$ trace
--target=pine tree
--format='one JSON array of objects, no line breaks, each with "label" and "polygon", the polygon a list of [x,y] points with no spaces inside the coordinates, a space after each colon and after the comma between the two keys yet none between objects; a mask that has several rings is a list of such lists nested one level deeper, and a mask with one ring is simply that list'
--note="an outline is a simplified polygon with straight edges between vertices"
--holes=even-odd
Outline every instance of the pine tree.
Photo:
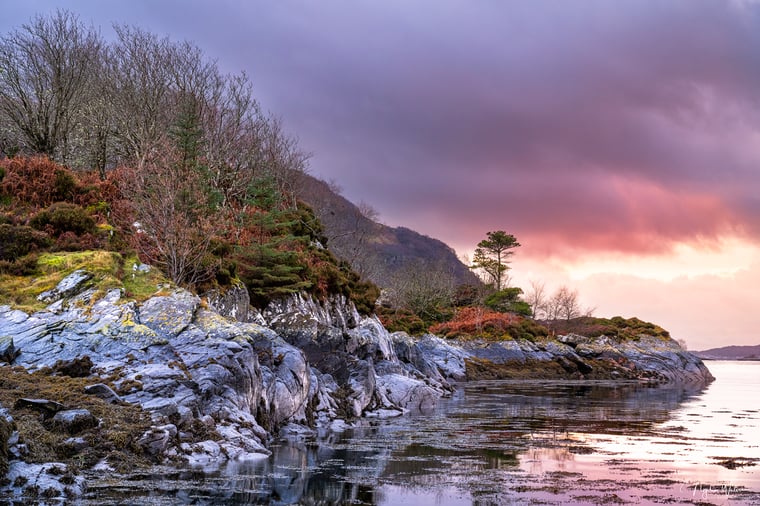
[{"label": "pine tree", "polygon": [[520,246],[515,237],[500,230],[487,233],[487,238],[479,242],[475,251],[471,268],[482,270],[491,280],[494,286],[497,291],[501,290],[503,275],[509,269],[508,265],[508,259],[514,252],[510,250]]}]

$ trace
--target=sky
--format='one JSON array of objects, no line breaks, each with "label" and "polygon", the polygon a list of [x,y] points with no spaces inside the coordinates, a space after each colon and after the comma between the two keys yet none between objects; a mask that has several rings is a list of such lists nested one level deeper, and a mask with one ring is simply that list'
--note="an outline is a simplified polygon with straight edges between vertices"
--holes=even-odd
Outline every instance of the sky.
[{"label": "sky", "polygon": [[489,230],[506,230],[522,244],[512,259],[512,283],[527,289],[531,281],[544,282],[549,292],[563,285],[578,290],[582,303],[598,316],[636,316],[662,325],[694,350],[732,344],[760,344],[760,45],[760,2],[753,0],[502,0],[237,0],[151,0],[105,1],[5,0],[0,27],[2,34],[39,15],[63,6],[99,28],[105,38],[113,37],[112,22],[136,25],[177,40],[192,40],[226,72],[246,71],[262,106],[278,116],[310,157],[310,173],[338,183],[348,199],[373,205],[386,225],[405,226],[448,243],[461,255],[468,255]]}]

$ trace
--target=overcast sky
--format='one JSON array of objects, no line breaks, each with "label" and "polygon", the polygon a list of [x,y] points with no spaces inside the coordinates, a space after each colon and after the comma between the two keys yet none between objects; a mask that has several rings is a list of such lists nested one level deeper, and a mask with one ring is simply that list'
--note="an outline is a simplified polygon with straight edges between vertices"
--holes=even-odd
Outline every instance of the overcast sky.
[{"label": "overcast sky", "polygon": [[4,32],[63,5],[112,37],[111,22],[135,24],[162,35],[194,41],[227,72],[247,71],[262,106],[283,118],[286,127],[312,155],[311,173],[340,183],[347,198],[372,204],[387,224],[405,226],[447,242],[463,255],[491,230],[504,229],[524,244],[513,258],[513,282],[526,287],[529,280],[544,280],[551,289],[565,283],[580,290],[583,301],[601,316],[635,316],[656,321],[696,349],[727,344],[760,344],[760,149],[760,4],[753,1],[659,0],[496,1],[490,0],[272,1],[4,1],[0,31]]}]

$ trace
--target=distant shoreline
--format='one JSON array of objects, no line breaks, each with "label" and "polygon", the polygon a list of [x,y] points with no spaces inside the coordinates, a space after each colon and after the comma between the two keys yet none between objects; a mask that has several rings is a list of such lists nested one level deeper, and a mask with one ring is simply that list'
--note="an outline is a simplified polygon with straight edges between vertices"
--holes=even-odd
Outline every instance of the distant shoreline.
[{"label": "distant shoreline", "polygon": [[726,361],[743,361],[752,362],[750,361],[760,362],[760,357],[745,357],[741,358],[721,357],[711,357],[701,356],[698,354],[694,354],[704,361],[717,361],[721,360]]}]

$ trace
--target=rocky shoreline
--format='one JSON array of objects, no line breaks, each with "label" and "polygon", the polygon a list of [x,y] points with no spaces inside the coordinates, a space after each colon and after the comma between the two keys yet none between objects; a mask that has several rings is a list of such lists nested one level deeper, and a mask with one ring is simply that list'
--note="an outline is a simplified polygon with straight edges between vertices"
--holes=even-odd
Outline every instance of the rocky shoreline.
[{"label": "rocky shoreline", "polygon": [[[642,336],[636,341],[569,335],[543,341],[451,341],[428,335],[415,339],[403,333],[389,333],[375,316],[361,316],[351,304],[338,297],[322,303],[298,295],[271,305],[262,312],[251,309],[245,288],[199,297],[184,290],[166,288],[143,303],[126,300],[118,288],[101,295],[87,286],[88,273],[78,271],[65,278],[56,289],[41,295],[50,304],[45,310],[31,314],[0,305],[0,372],[8,383],[11,374],[56,383],[68,395],[36,399],[19,390],[16,400],[10,390],[0,417],[0,472],[6,471],[1,493],[5,498],[43,497],[51,503],[83,494],[87,487],[80,471],[86,468],[118,474],[118,463],[126,454],[142,455],[142,464],[169,464],[214,467],[230,460],[260,459],[269,455],[268,444],[274,434],[342,426],[359,417],[386,417],[433,408],[440,397],[449,395],[458,381],[487,378],[623,379],[659,384],[708,382],[713,378],[700,359],[682,349],[674,340]],[[54,452],[46,463],[17,425],[28,419],[49,439]]]}]

